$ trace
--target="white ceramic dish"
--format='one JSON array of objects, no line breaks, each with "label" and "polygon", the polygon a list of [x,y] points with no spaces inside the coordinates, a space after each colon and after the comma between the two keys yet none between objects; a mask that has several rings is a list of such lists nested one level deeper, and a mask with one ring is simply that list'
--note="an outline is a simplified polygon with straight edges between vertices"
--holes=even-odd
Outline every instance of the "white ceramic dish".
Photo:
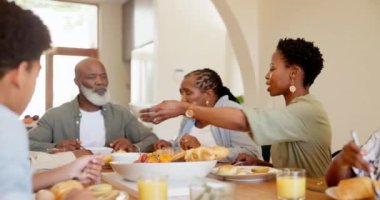
[{"label": "white ceramic dish", "polygon": [[168,179],[175,180],[188,179],[200,177],[204,177],[215,167],[217,160],[211,161],[187,162],[179,162],[157,163],[125,163],[116,161],[112,161],[110,164],[113,170],[121,176],[126,179],[132,181],[136,181],[139,177],[148,175],[167,176]]},{"label": "white ceramic dish", "polygon": [[113,153],[111,154],[112,158],[112,161],[116,161],[126,163],[132,163],[137,160],[138,160],[138,159],[140,155],[140,153],[136,153],[130,152],[132,153]]},{"label": "white ceramic dish", "polygon": [[330,197],[334,199],[338,199],[338,196],[337,198],[336,193],[337,187],[336,186],[334,187],[330,187],[325,190],[325,193]]},{"label": "white ceramic dish", "polygon": [[[217,167],[213,169],[212,168],[211,174],[212,174],[220,179],[224,180],[235,181],[254,182],[259,182],[275,178],[277,171],[277,170],[273,168],[269,168],[269,171],[266,173],[252,173],[241,175],[220,175],[217,173],[218,169],[218,167]],[[243,169],[249,172],[252,169],[259,166],[237,166],[235,167]]]},{"label": "white ceramic dish", "polygon": [[112,148],[106,147],[86,147],[85,149],[89,150],[95,155],[107,155],[112,154],[110,153],[114,150]]}]

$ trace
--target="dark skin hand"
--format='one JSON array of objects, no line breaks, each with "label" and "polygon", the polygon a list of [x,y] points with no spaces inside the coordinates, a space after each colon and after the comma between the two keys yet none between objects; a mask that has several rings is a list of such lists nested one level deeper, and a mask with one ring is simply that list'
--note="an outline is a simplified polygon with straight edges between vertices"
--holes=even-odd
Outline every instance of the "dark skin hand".
[{"label": "dark skin hand", "polygon": [[68,140],[65,140],[59,143],[57,143],[55,147],[59,150],[66,151],[70,151],[77,150],[81,148],[81,142],[77,139],[72,139]]},{"label": "dark skin hand", "polygon": [[363,159],[363,156],[367,153],[362,150],[352,141],[346,144],[338,155],[333,160],[328,169],[326,175],[326,181],[329,186],[333,186],[338,184],[340,180],[356,176],[352,169],[353,166],[361,170],[363,170],[369,173],[373,171],[373,168],[370,163]]},{"label": "dark skin hand", "polygon": [[197,138],[188,134],[187,134],[183,135],[183,136],[180,141],[180,145],[183,150],[186,150],[199,147],[201,146],[200,143]]},{"label": "dark skin hand", "polygon": [[119,138],[110,143],[110,147],[114,149],[115,151],[122,150],[126,151],[127,152],[136,152],[138,151],[137,147],[132,144],[128,139],[124,138]]},{"label": "dark skin hand", "polygon": [[245,153],[240,153],[236,158],[233,164],[240,162],[242,162],[242,165],[251,165],[266,166],[273,167],[273,165],[271,163],[263,161],[252,155]]},{"label": "dark skin hand", "polygon": [[157,140],[159,141],[155,142],[153,146],[154,146],[154,151],[161,149],[170,148],[171,148],[172,144],[171,146],[171,143],[164,140]]}]

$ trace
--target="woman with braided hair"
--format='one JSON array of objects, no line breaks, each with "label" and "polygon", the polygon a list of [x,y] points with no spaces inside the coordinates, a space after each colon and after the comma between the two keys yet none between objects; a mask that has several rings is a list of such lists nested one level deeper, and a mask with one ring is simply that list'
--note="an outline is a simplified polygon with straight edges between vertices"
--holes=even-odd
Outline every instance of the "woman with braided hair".
[{"label": "woman with braided hair", "polygon": [[[261,155],[261,148],[251,139],[247,133],[222,128],[210,125],[204,121],[191,118],[185,117],[181,124],[178,137],[173,141],[160,140],[154,144],[154,149],[159,149],[179,144],[183,150],[189,149],[201,146],[214,146],[216,145],[223,146],[229,149],[229,156],[222,161],[233,162],[239,153],[244,153],[256,158],[260,163]],[[210,107],[229,107],[241,109],[242,108],[235,97],[228,88],[224,86],[220,77],[214,70],[207,68],[203,69],[199,69],[186,74],[181,84],[180,90],[182,101],[195,105]]]},{"label": "woman with braided hair", "polygon": [[254,140],[261,145],[272,145],[271,150],[271,157],[274,167],[279,168],[305,168],[308,177],[320,177],[324,176],[325,172],[331,161],[331,128],[327,114],[320,101],[308,92],[310,88],[316,78],[320,73],[323,67],[323,60],[322,55],[318,47],[312,42],[307,41],[302,38],[293,39],[289,38],[280,39],[272,56],[269,69],[265,77],[268,91],[270,96],[282,96],[286,107],[275,109],[269,109],[247,108],[243,110],[234,108],[218,108],[196,105],[185,102],[172,101],[165,101],[155,106],[141,111],[141,119],[145,121],[157,124],[167,119],[181,115],[184,115],[216,126],[239,131],[247,131]]}]

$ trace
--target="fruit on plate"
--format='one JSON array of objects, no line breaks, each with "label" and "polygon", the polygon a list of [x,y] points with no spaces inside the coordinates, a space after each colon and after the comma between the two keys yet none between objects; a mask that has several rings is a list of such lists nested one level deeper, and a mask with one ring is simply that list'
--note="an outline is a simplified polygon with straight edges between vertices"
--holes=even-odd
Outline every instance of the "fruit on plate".
[{"label": "fruit on plate", "polygon": [[104,164],[109,164],[112,160],[112,156],[110,155],[104,155],[103,157],[102,155],[102,160]]}]

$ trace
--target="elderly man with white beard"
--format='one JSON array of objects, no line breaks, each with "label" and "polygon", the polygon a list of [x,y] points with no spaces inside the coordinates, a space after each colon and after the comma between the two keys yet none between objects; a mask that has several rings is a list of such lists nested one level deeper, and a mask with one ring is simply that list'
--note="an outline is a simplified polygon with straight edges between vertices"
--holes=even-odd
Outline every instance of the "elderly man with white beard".
[{"label": "elderly man with white beard", "polygon": [[153,150],[153,145],[158,139],[155,134],[136,119],[127,108],[115,104],[109,103],[110,96],[107,89],[108,83],[107,74],[105,68],[101,62],[94,58],[86,58],[78,63],[75,68],[75,83],[79,89],[79,94],[75,99],[60,106],[47,111],[38,122],[37,126],[29,131],[30,151],[41,151],[45,152],[49,149],[58,149],[58,151],[72,151],[80,149],[83,147],[101,147],[108,146],[113,148],[114,150],[137,151],[149,152]]}]

